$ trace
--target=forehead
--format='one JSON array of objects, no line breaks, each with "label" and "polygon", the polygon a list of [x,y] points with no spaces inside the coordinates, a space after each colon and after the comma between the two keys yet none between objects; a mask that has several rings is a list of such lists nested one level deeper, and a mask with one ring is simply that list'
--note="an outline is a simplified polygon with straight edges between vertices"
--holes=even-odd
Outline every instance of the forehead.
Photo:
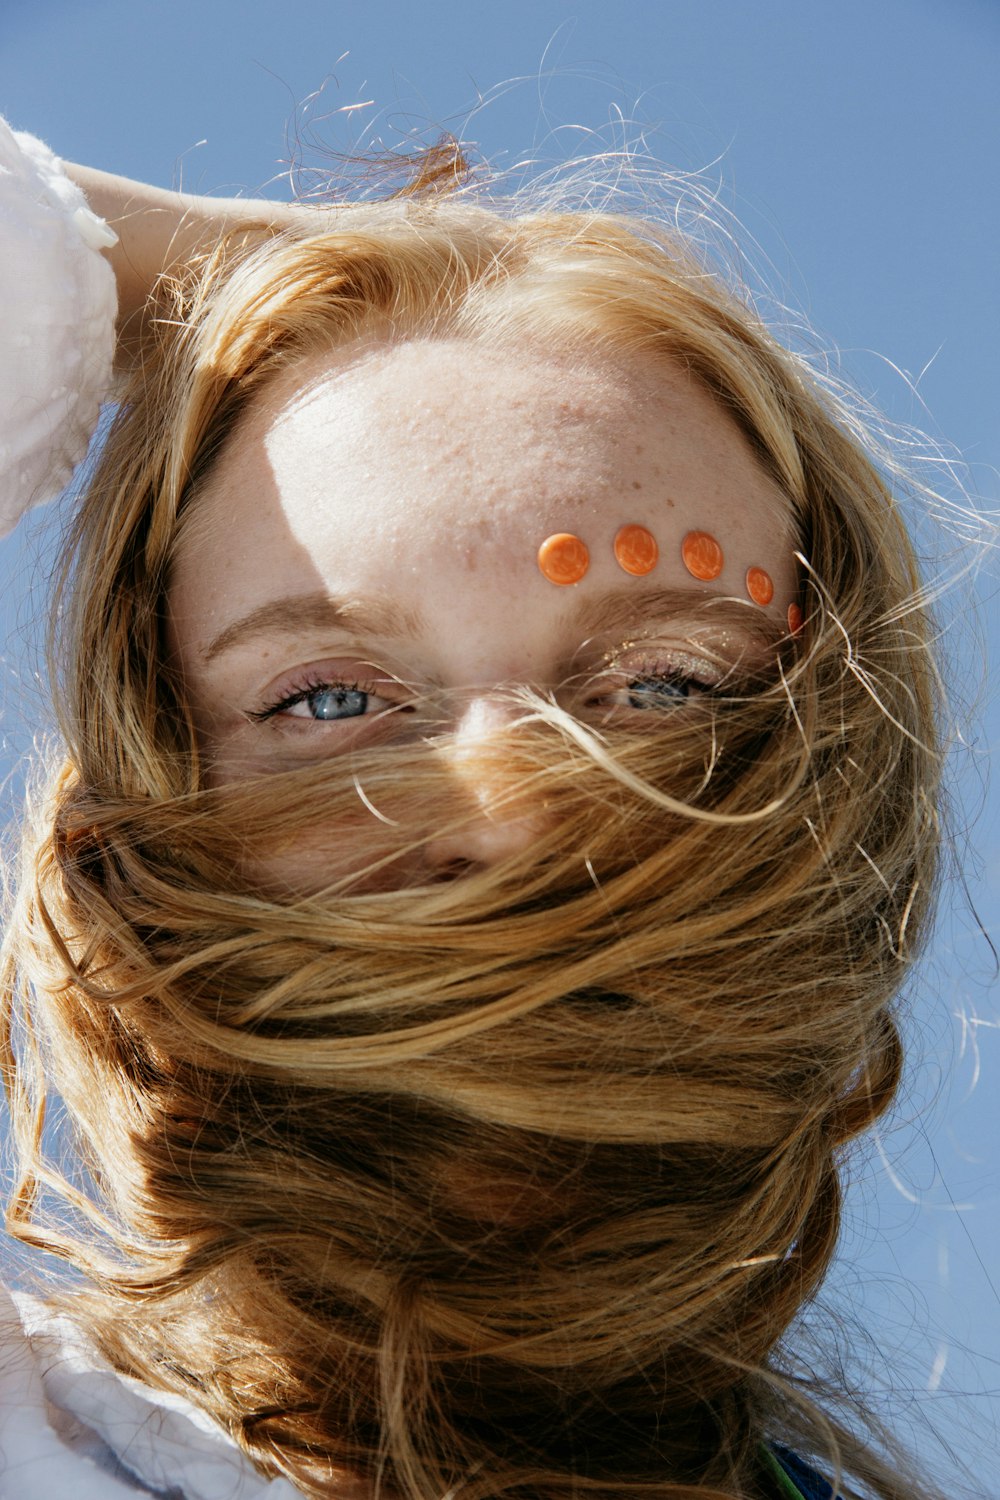
[{"label": "forehead", "polygon": [[671,508],[690,499],[694,507],[732,508],[727,524],[741,531],[748,507],[780,526],[789,523],[787,500],[758,464],[736,422],[698,382],[672,362],[647,354],[594,357],[533,346],[490,348],[466,341],[425,339],[393,344],[362,344],[301,360],[274,379],[234,432],[209,480],[209,489],[242,488],[249,470],[263,471],[327,506],[349,502],[349,493],[377,485],[386,506],[394,496],[463,512],[453,521],[473,523],[473,511],[485,511],[496,525],[515,514],[545,524],[553,501],[585,515],[609,496],[634,500],[637,511],[649,503]]},{"label": "forehead", "polygon": [[[451,338],[369,344],[304,358],[275,377],[236,427],[194,500],[179,542],[172,590],[175,609],[210,630],[222,616],[277,597],[315,592],[388,600],[414,612],[432,611],[440,632],[523,628],[626,580],[612,554],[617,528],[637,524],[650,529],[660,545],[661,562],[648,583],[670,587],[692,582],[679,563],[681,542],[690,530],[716,534],[728,562],[713,591],[742,597],[746,568],[759,564],[774,578],[773,619],[778,620],[797,591],[790,504],[759,464],[734,419],[685,370],[654,356],[589,356],[531,345],[492,348]],[[541,577],[535,560],[540,543],[555,531],[576,533],[590,549],[591,569],[579,589],[558,589]],[[528,613],[513,621],[507,601],[516,596]]]}]

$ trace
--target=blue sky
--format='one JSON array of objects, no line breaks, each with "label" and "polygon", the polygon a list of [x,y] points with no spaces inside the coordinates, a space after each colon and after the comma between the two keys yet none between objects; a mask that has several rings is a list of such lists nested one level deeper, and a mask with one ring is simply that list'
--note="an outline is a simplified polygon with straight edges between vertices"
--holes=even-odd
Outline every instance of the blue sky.
[{"label": "blue sky", "polygon": [[[805,316],[846,373],[898,423],[916,424],[968,462],[964,483],[985,507],[998,506],[1000,338],[997,78],[1000,74],[1000,7],[992,0],[663,0],[506,0],[502,6],[386,0],[5,0],[0,15],[0,111],[68,157],[156,182],[212,192],[251,189],[286,197],[294,141],[307,168],[323,166],[323,149],[350,150],[359,138],[395,145],[411,131],[461,133],[501,170],[529,157],[549,164],[643,132],[653,154],[675,169],[703,169],[743,222],[777,299]],[[929,1452],[931,1425],[973,1462],[997,1452],[1000,1394],[1000,993],[977,918],[1000,946],[1000,799],[985,780],[1000,728],[996,688],[988,670],[1000,644],[996,561],[986,553],[976,582],[954,588],[942,611],[952,623],[949,678],[966,750],[955,756],[955,827],[969,894],[952,878],[940,931],[916,987],[911,1080],[893,1128],[854,1165],[844,1253],[830,1296],[874,1341],[858,1349],[910,1417],[910,1437]],[[4,770],[32,738],[31,642],[47,545],[44,526],[0,547]]]}]

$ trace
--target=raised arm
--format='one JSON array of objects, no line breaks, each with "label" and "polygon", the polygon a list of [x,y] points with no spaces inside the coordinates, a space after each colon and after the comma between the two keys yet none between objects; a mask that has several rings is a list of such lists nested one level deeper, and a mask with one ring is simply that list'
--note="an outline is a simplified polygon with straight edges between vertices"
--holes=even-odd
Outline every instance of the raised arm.
[{"label": "raised arm", "polygon": [[117,243],[104,252],[112,265],[116,278],[119,306],[117,326],[118,346],[116,364],[128,365],[142,329],[142,314],[154,283],[163,271],[178,267],[225,232],[245,230],[248,234],[275,232],[293,223],[305,211],[294,206],[258,199],[216,198],[179,193],[66,161],[65,172],[84,193],[92,211],[107,222],[118,237]]}]

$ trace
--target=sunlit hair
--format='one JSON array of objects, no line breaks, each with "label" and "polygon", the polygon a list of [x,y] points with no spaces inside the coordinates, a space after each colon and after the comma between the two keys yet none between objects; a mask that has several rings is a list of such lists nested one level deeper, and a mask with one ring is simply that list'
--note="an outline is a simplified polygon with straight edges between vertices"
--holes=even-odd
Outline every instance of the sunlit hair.
[{"label": "sunlit hair", "polygon": [[[8,1216],[12,1233],[67,1259],[83,1279],[62,1295],[119,1370],[189,1396],[219,1419],[263,1468],[320,1497],[343,1468],[415,1500],[461,1495],[731,1497],[767,1490],[765,1441],[788,1442],[839,1473],[844,1494],[912,1500],[926,1491],[850,1419],[850,1396],[815,1380],[786,1335],[827,1272],[837,1236],[844,1150],[891,1102],[902,1061],[893,1003],[923,936],[936,875],[937,685],[913,554],[893,496],[834,402],[672,228],[607,212],[483,204],[462,194],[324,210],[298,232],[220,249],[162,298],[159,318],[75,521],[59,596],[56,677],[66,760],[32,804],[6,947],[4,1061],[23,1173]],[[273,890],[259,873],[269,854],[316,835],[316,807],[332,830],[388,805],[413,846],[465,814],[450,774],[447,734],[237,786],[206,787],[193,729],[163,644],[164,601],[180,534],[219,451],[278,369],[361,337],[553,346],[593,358],[644,352],[681,366],[716,397],[787,498],[802,555],[803,634],[780,644],[773,676],[724,691],[648,731],[588,728],[530,690],[493,750],[498,797],[542,799],[554,814],[531,852],[455,881],[390,890]],[[42,1155],[45,1087],[62,1096],[74,1126],[88,1191]]]}]

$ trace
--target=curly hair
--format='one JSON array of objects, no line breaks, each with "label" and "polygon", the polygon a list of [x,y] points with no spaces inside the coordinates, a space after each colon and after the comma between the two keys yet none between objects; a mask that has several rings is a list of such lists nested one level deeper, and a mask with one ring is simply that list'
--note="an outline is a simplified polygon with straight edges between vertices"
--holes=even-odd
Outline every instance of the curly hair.
[{"label": "curly hair", "polygon": [[[893,493],[832,399],[676,230],[609,212],[486,206],[463,196],[323,210],[312,227],[217,251],[171,289],[75,520],[57,594],[56,674],[65,756],[27,816],[3,973],[3,1059],[22,1165],[7,1219],[15,1236],[67,1258],[83,1279],[61,1295],[119,1370],[189,1396],[219,1420],[262,1468],[322,1497],[347,1473],[409,1499],[648,1495],[674,1500],[766,1494],[766,1442],[789,1441],[833,1468],[845,1494],[904,1500],[927,1492],[790,1359],[789,1330],[822,1281],[837,1242],[843,1153],[891,1102],[902,1068],[894,1005],[931,911],[938,845],[938,685],[915,559]],[[332,817],[357,815],[358,796],[405,787],[414,844],[460,810],[443,759],[404,744],[245,784],[209,786],[162,626],[177,543],[219,450],[276,371],[365,334],[651,353],[686,369],[725,409],[787,499],[801,552],[804,630],[780,644],[775,675],[653,734],[595,732],[528,688],[493,750],[504,786],[543,798],[556,814],[536,848],[456,882],[387,890],[276,891],[259,877],[261,856],[306,832],[319,797]],[[40,1143],[47,1090],[68,1107],[89,1190],[45,1160]]]}]

